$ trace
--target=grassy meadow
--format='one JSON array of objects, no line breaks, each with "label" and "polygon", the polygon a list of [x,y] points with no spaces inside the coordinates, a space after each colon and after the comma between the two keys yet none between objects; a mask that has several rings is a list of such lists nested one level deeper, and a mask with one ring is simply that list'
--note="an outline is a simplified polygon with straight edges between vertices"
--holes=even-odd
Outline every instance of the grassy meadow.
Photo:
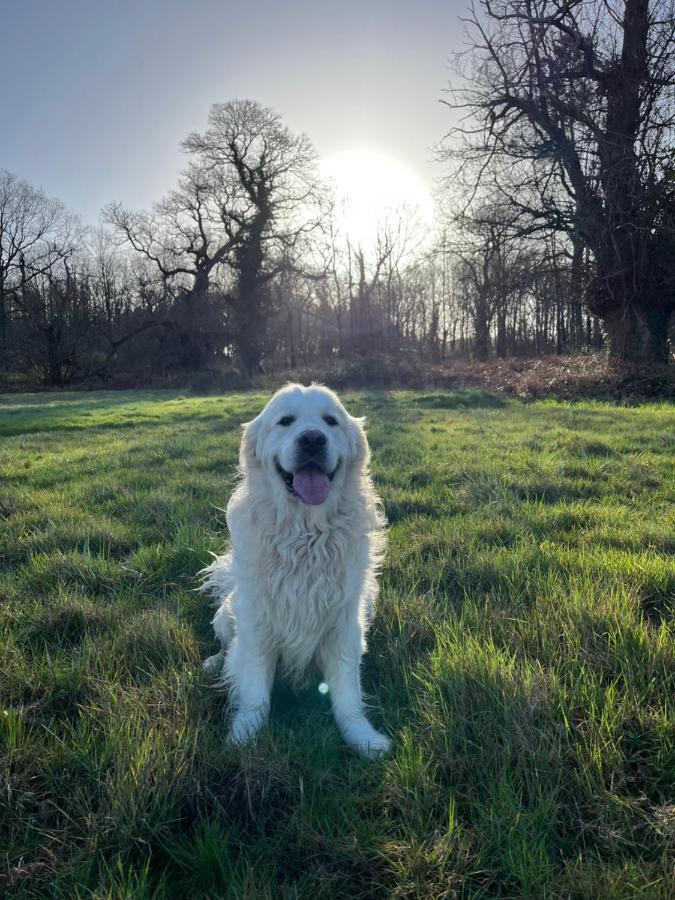
[{"label": "grassy meadow", "polygon": [[477,391],[457,393],[352,393],[345,398],[351,411],[368,415],[374,477],[390,521],[389,551],[364,674],[374,724],[394,738],[393,755],[378,763],[363,762],[344,748],[315,679],[299,695],[278,684],[270,724],[254,747],[242,753],[223,746],[226,697],[210,688],[199,663],[211,650],[210,607],[196,591],[196,573],[226,541],[223,509],[232,489],[240,425],[267,399],[261,393],[200,398],[162,392],[20,395],[0,398],[0,895],[59,898],[221,898],[672,897],[675,889],[675,646],[672,615],[675,592],[675,411],[665,403],[626,408],[597,403],[521,402]]}]

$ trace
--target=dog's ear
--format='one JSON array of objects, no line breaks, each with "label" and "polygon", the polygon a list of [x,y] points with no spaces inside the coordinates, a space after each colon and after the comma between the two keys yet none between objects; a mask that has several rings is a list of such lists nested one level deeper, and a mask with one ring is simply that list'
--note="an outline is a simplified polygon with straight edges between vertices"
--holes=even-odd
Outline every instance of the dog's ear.
[{"label": "dog's ear", "polygon": [[368,463],[370,458],[370,452],[364,426],[366,421],[365,417],[358,417],[348,416],[347,423],[347,430],[351,460],[365,467]]},{"label": "dog's ear", "polygon": [[239,453],[239,461],[240,467],[244,472],[249,471],[256,466],[260,466],[259,450],[258,445],[261,431],[262,419],[262,413],[250,422],[242,424],[243,433]]}]

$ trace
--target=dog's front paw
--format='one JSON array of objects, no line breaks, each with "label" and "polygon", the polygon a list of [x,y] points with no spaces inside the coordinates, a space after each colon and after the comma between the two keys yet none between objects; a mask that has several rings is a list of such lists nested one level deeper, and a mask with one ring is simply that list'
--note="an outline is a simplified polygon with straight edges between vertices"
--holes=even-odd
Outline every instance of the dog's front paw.
[{"label": "dog's front paw", "polygon": [[207,675],[214,676],[220,675],[223,669],[225,658],[223,653],[219,652],[203,661],[202,666],[203,670]]},{"label": "dog's front paw", "polygon": [[380,758],[388,753],[391,747],[390,739],[375,729],[365,717],[357,722],[350,723],[349,727],[344,729],[344,736],[347,743],[362,757],[373,760]]},{"label": "dog's front paw", "polygon": [[239,710],[234,716],[231,723],[226,742],[230,746],[236,747],[245,745],[253,741],[263,726],[265,719],[265,712],[258,710]]}]

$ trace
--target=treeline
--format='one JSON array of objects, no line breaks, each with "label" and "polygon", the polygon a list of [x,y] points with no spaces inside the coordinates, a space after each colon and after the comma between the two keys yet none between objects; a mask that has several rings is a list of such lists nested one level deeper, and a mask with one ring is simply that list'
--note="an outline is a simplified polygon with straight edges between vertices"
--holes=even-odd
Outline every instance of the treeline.
[{"label": "treeline", "polygon": [[248,100],[213,105],[205,132],[190,134],[182,145],[188,160],[175,185],[150,211],[131,211],[114,202],[104,210],[102,227],[87,230],[57,202],[7,172],[0,173],[0,369],[54,386],[80,382],[175,383],[198,373],[254,374],[258,371],[377,357],[439,363],[457,355],[472,359],[571,351],[604,344],[622,362],[666,362],[668,329],[675,302],[674,21],[672,0],[626,0],[620,15],[600,0],[562,6],[550,0],[509,0],[497,7],[484,0],[470,28],[475,41],[450,102],[467,110],[469,118],[440,145],[439,156],[449,175],[438,195],[436,227],[426,235],[410,209],[395,210],[381,225],[374,246],[357,246],[343,230],[335,199],[319,176],[316,153],[307,136],[292,134],[275,111]]},{"label": "treeline", "polygon": [[[410,210],[382,224],[375,247],[355,247],[340,231],[329,193],[303,159],[302,180],[295,183],[265,169],[271,150],[252,149],[247,135],[248,152],[210,173],[211,182],[195,166],[184,173],[179,186],[149,213],[131,213],[114,204],[105,211],[106,226],[87,230],[57,202],[6,172],[0,174],[0,368],[46,385],[179,383],[199,372],[249,375],[258,371],[326,364],[332,359],[355,359],[375,353],[436,364],[453,357],[485,359],[491,352],[502,356],[563,352],[603,342],[598,322],[581,309],[579,280],[586,277],[587,260],[574,261],[563,241],[518,239],[491,224],[485,232],[474,224],[475,246],[451,236],[450,226],[422,244]],[[273,113],[248,103],[248,112],[268,116],[291,147],[294,141]],[[241,109],[238,103],[217,107],[214,115]],[[235,181],[241,171],[252,174],[248,184]]]}]

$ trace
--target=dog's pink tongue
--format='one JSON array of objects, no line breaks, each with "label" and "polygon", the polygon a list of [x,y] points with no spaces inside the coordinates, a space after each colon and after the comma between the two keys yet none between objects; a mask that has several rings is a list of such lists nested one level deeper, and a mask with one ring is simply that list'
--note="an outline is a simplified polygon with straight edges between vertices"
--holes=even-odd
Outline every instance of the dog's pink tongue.
[{"label": "dog's pink tongue", "polygon": [[317,467],[313,466],[308,466],[297,471],[293,477],[293,487],[304,503],[311,505],[320,505],[325,502],[328,496],[330,488],[330,482],[327,475]]}]

